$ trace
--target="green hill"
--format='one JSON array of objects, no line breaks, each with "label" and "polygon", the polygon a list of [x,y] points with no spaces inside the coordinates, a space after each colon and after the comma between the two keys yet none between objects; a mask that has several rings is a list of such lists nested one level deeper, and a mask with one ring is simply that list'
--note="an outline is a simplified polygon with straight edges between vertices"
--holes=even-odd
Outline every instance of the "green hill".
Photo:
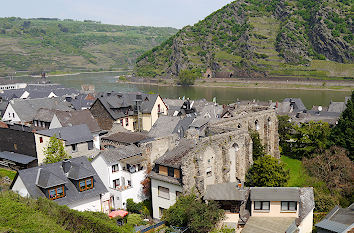
[{"label": "green hill", "polygon": [[136,58],[148,50],[158,45],[177,32],[175,28],[138,27],[100,24],[102,23],[87,20],[83,22],[70,20],[63,20],[46,18],[34,19],[24,19],[12,17],[10,18],[0,18],[0,75],[16,71],[23,70],[35,74],[43,70],[50,71],[87,71],[110,70],[118,68],[127,68],[132,67],[135,63]]},{"label": "green hill", "polygon": [[90,212],[87,211],[83,212],[72,210],[65,206],[60,206],[54,202],[46,199],[35,200],[30,198],[23,198],[10,191],[0,192],[0,232],[34,232],[38,233],[57,232],[85,232],[90,233],[97,232],[120,232],[125,233],[130,232],[134,232],[132,225],[127,224],[122,227],[117,226],[116,222],[108,218],[108,216],[102,213]]},{"label": "green hill", "polygon": [[135,69],[135,75],[145,77],[154,77],[177,76],[181,70],[192,70],[205,76],[246,77],[308,77],[321,78],[342,77],[353,78],[354,74],[353,57],[354,57],[353,36],[354,5],[352,0],[323,0],[319,1],[307,0],[239,0],[231,3],[207,17],[193,26],[187,26],[166,41],[139,57]]}]

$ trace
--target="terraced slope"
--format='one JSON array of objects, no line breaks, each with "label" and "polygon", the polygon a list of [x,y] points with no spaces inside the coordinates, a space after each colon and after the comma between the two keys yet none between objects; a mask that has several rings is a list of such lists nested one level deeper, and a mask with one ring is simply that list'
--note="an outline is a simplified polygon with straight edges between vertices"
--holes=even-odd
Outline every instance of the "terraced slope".
[{"label": "terraced slope", "polygon": [[0,76],[17,71],[26,71],[32,74],[37,74],[44,70],[48,72],[59,71],[69,71],[67,72],[110,70],[120,68],[130,68],[134,66],[137,57],[153,47],[158,45],[176,33],[178,29],[168,28],[144,27],[136,27],[116,25],[110,25],[102,24],[98,22],[88,21],[83,22],[70,20],[48,19],[24,19],[12,17],[10,18],[0,18]]},{"label": "terraced slope", "polygon": [[135,70],[136,75],[142,77],[174,77],[184,70],[191,70],[200,76],[209,77],[277,77],[288,78],[297,77],[326,79],[337,78],[354,79],[354,53],[353,0],[325,0],[321,1],[303,0],[239,0],[231,3],[207,17],[193,26],[187,26],[159,46],[152,49],[138,58]]}]

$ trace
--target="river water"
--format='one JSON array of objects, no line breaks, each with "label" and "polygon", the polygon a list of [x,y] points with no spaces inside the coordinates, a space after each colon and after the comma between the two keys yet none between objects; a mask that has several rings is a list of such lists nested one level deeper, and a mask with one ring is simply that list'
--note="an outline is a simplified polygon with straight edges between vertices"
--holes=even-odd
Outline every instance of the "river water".
[{"label": "river water", "polygon": [[[215,96],[219,104],[226,104],[234,102],[238,99],[241,100],[251,100],[256,99],[262,101],[266,101],[270,100],[277,101],[281,101],[285,98],[290,97],[297,98],[301,98],[307,108],[311,108],[314,105],[328,106],[331,100],[334,101],[344,101],[345,96],[350,96],[351,92],[347,91],[317,90],[281,89],[261,88],[237,88],[227,87],[223,88],[213,87],[185,87],[146,85],[127,84],[117,83],[116,80],[117,80],[116,76],[125,74],[125,72],[108,72],[106,73],[91,73],[74,75],[56,76],[49,76],[48,79],[53,83],[59,83],[69,87],[74,87],[81,90],[81,84],[94,84],[97,92],[104,91],[122,91],[120,92],[134,91],[151,92],[158,93],[164,98],[176,98],[184,96],[193,99],[199,99],[204,98],[211,101]],[[28,77],[16,78],[20,81],[34,80],[36,78]]]}]

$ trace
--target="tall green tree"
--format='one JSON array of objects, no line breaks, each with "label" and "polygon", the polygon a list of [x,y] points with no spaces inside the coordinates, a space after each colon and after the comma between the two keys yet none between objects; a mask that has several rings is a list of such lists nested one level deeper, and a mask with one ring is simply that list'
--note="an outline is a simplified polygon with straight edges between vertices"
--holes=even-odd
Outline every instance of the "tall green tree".
[{"label": "tall green tree", "polygon": [[166,221],[167,225],[175,226],[180,227],[188,227],[191,232],[196,233],[206,233],[213,229],[218,221],[222,219],[224,215],[224,211],[218,208],[217,203],[212,201],[205,203],[198,197],[194,194],[188,194],[190,195],[180,196],[176,203],[164,212],[162,220]]},{"label": "tall green tree", "polygon": [[340,146],[347,149],[349,152],[349,157],[353,162],[354,158],[354,91],[352,91],[351,99],[349,99],[347,103],[346,108],[343,112],[339,120],[337,125],[332,129],[331,135],[331,139],[335,145]]},{"label": "tall green tree", "polygon": [[251,167],[248,171],[246,175],[246,182],[247,186],[254,187],[280,187],[285,186],[289,178],[289,172],[286,168],[283,162],[269,155],[265,155],[258,158]]},{"label": "tall green tree", "polygon": [[259,134],[258,132],[254,130],[250,130],[249,133],[252,140],[252,150],[253,160],[255,160],[260,157],[264,155],[265,155],[265,148],[262,144],[260,139]]},{"label": "tall green tree", "polygon": [[45,147],[43,151],[45,156],[44,162],[45,164],[54,163],[70,158],[67,154],[64,147],[62,140],[58,139],[55,134],[50,138],[50,139],[48,144],[46,148]]},{"label": "tall green tree", "polygon": [[280,115],[282,116],[278,116],[278,126],[279,140],[279,144],[281,147],[283,152],[287,152],[289,150],[288,146],[289,146],[288,140],[289,141],[291,137],[292,131],[294,128],[294,123],[290,121],[290,117],[286,115]]},{"label": "tall green tree", "polygon": [[316,153],[321,153],[331,145],[331,142],[329,138],[331,131],[330,127],[328,123],[319,121],[319,122],[311,121],[307,123],[303,123],[294,126],[295,133],[291,134],[291,139],[289,151],[289,156],[294,158],[301,159],[304,157],[308,158],[312,156]]}]

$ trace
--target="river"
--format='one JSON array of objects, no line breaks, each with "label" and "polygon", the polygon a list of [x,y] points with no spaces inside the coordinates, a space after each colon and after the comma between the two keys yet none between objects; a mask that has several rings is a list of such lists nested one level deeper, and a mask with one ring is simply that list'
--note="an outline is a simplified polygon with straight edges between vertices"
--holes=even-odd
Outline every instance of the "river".
[{"label": "river", "polygon": [[[192,87],[144,85],[117,83],[116,80],[117,80],[116,76],[125,74],[125,72],[106,72],[104,73],[87,73],[74,75],[50,76],[47,78],[53,83],[59,83],[65,86],[80,89],[82,84],[94,84],[97,92],[104,91],[109,91],[113,90],[122,92],[133,91],[151,92],[158,93],[164,98],[176,98],[185,96],[186,98],[197,99],[204,98],[211,101],[215,96],[219,104],[226,104],[234,102],[238,99],[241,100],[251,100],[256,99],[262,101],[266,101],[270,100],[277,101],[281,101],[285,98],[290,97],[297,98],[301,98],[307,108],[311,108],[314,105],[328,106],[331,100],[340,102],[344,101],[345,96],[350,96],[350,91],[316,90],[286,89],[256,88],[237,88],[227,87],[223,88],[213,87]],[[19,81],[33,80],[36,78],[28,77],[15,78]]]}]

